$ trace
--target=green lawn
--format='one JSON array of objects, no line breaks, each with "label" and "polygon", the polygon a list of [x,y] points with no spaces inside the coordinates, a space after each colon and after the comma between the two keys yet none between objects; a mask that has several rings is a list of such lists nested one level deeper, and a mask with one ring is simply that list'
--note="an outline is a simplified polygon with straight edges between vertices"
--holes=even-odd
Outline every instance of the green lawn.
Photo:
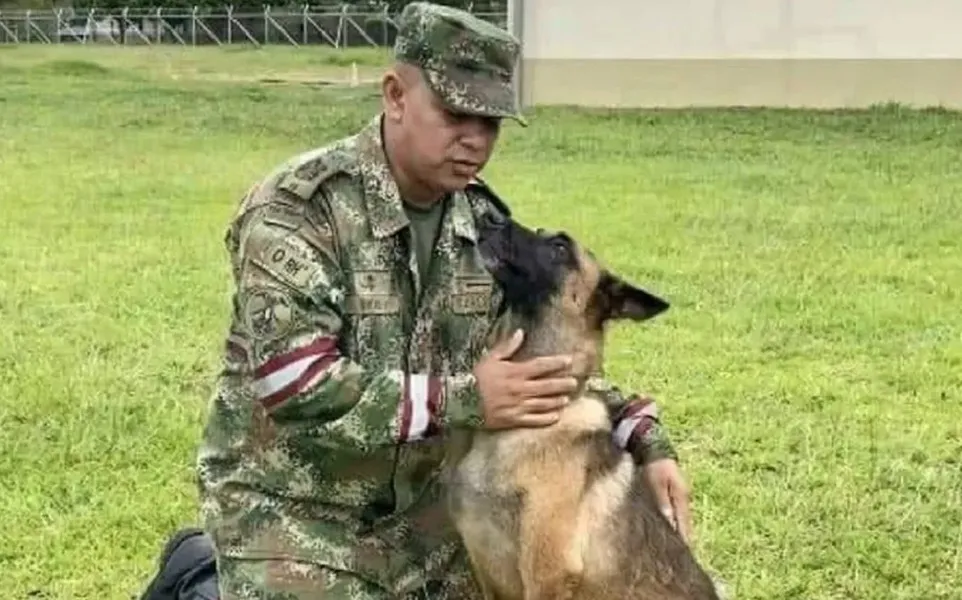
[{"label": "green lawn", "polygon": [[[872,112],[709,111],[604,113],[558,109],[533,111],[527,131],[509,123],[488,177],[524,221],[571,230],[617,270],[673,300],[674,309],[650,326],[614,331],[608,370],[619,385],[659,396],[694,492],[698,554],[733,585],[739,599],[959,599],[962,574],[962,116],[941,112],[912,112],[888,108]],[[229,306],[228,268],[221,238],[236,202],[254,179],[296,152],[328,142],[361,126],[377,108],[376,89],[258,83],[258,77],[347,80],[352,59],[368,74],[378,58],[359,54],[350,60],[309,48],[236,51],[66,48],[0,48],[0,489],[0,569],[4,598],[124,599],[139,591],[154,568],[160,542],[171,530],[195,519],[194,454],[217,364]]]}]

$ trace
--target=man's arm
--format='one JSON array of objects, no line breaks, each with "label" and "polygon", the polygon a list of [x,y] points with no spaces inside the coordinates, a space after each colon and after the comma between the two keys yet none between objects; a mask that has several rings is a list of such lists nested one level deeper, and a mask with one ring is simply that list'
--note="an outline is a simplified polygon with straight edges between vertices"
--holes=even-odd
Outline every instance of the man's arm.
[{"label": "man's arm", "polygon": [[659,418],[657,405],[653,399],[636,395],[625,396],[619,388],[608,381],[602,375],[589,378],[586,389],[603,395],[611,413],[614,427],[613,435],[619,446],[630,453],[638,465],[646,465],[657,460],[667,458],[677,461],[678,455],[671,443],[666,430]]},{"label": "man's arm", "polygon": [[[254,401],[259,402],[274,420],[290,427],[299,423],[318,429],[323,443],[365,450],[428,437],[444,426],[472,426],[480,421],[481,408],[472,373],[465,373],[444,377],[393,370],[374,370],[353,357],[342,355],[340,339],[346,307],[346,274],[340,269],[332,223],[319,223],[312,213],[311,220],[292,217],[292,207],[285,204],[283,220],[254,212],[240,228],[233,249],[237,290],[235,336],[239,334],[248,356]],[[254,211],[271,211],[271,206]]]}]

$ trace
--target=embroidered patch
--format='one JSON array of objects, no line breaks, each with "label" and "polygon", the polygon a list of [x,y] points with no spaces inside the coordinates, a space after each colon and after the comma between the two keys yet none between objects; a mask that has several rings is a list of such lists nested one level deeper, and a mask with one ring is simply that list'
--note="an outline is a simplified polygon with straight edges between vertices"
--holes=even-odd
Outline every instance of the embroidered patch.
[{"label": "embroidered patch", "polygon": [[300,290],[310,289],[326,280],[322,267],[312,260],[312,250],[305,242],[294,236],[290,236],[274,240],[255,261],[260,266],[272,274]]},{"label": "embroidered patch", "polygon": [[451,311],[456,314],[483,314],[488,312],[490,305],[490,294],[458,294],[450,296]]},{"label": "embroidered patch", "polygon": [[392,280],[392,272],[388,270],[365,270],[352,273],[352,277],[354,293],[346,298],[346,309],[349,314],[372,315],[386,315],[399,314],[401,307],[401,298],[394,292]]},{"label": "embroidered patch", "polygon": [[491,277],[483,275],[455,275],[453,285],[455,294],[485,293],[490,295],[492,290],[493,284]]},{"label": "embroidered patch", "polygon": [[345,301],[345,309],[348,314],[361,315],[395,315],[400,313],[401,301],[397,295],[385,294],[387,295],[352,295],[347,297]]},{"label": "embroidered patch", "polygon": [[342,162],[338,156],[323,149],[304,153],[292,166],[292,170],[281,177],[277,187],[295,195],[305,200],[311,199],[323,183],[334,174],[340,171]]},{"label": "embroidered patch", "polygon": [[293,308],[290,299],[280,291],[270,288],[261,287],[249,291],[245,297],[241,313],[245,327],[255,339],[266,340],[279,338],[290,332],[293,326]]},{"label": "embroidered patch", "polygon": [[472,314],[485,313],[490,310],[494,285],[490,277],[481,275],[456,275],[452,283],[453,290],[449,300],[452,312],[456,314]]},{"label": "embroidered patch", "polygon": [[266,206],[263,218],[264,222],[282,227],[289,230],[297,230],[305,221],[305,215],[301,209],[281,203],[276,202]]},{"label": "embroidered patch", "polygon": [[392,290],[392,272],[389,270],[367,270],[363,271],[353,271],[352,276],[355,292],[359,295],[365,296],[370,295],[380,295],[391,294]]}]

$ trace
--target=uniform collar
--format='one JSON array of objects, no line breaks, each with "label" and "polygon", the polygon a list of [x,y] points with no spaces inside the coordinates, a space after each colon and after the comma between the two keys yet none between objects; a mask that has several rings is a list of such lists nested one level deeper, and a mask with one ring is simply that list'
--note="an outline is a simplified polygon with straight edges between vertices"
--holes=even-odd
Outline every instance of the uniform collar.
[{"label": "uniform collar", "polygon": [[453,194],[448,210],[455,235],[468,240],[473,244],[477,243],[478,237],[474,212],[469,202],[467,194],[463,191],[458,191]]},{"label": "uniform collar", "polygon": [[365,206],[375,237],[382,238],[393,235],[410,223],[404,211],[400,193],[391,173],[383,147],[383,139],[381,131],[382,115],[378,115],[367,124],[357,135],[358,151],[358,164],[363,182],[363,189]]}]

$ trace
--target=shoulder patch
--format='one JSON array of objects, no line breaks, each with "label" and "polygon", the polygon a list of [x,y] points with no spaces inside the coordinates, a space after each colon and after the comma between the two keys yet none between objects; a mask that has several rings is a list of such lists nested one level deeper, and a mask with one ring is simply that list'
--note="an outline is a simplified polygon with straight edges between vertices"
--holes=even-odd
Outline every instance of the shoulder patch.
[{"label": "shoulder patch", "polygon": [[[328,285],[329,276],[323,254],[313,246],[298,232],[262,220],[252,224],[241,244],[241,259],[245,269],[250,265],[254,265],[277,281],[299,292],[309,292],[319,287]],[[241,279],[247,279],[248,275],[242,274]]]},{"label": "shoulder patch", "polygon": [[476,177],[468,184],[468,189],[474,191],[478,192],[482,195],[502,213],[506,217],[511,217],[511,209],[493,190],[488,184],[478,177]]},{"label": "shoulder patch", "polygon": [[314,196],[321,185],[336,174],[347,171],[350,163],[348,157],[339,149],[324,148],[306,154],[295,160],[290,170],[281,177],[277,185],[278,189],[291,193],[304,200],[309,200]]},{"label": "shoulder patch", "polygon": [[320,285],[325,285],[329,283],[327,274],[322,265],[317,259],[315,252],[303,239],[296,235],[275,238],[269,245],[265,246],[261,254],[251,258],[258,266],[300,291],[308,291]]},{"label": "shoulder patch", "polygon": [[294,316],[294,306],[290,297],[276,288],[260,286],[246,291],[242,299],[240,310],[241,321],[250,335],[259,340],[272,340],[287,335],[292,329],[295,321]]},{"label": "shoulder patch", "polygon": [[261,219],[266,223],[279,226],[289,230],[298,230],[307,220],[306,212],[303,206],[295,206],[282,202],[273,202],[262,207]]}]

